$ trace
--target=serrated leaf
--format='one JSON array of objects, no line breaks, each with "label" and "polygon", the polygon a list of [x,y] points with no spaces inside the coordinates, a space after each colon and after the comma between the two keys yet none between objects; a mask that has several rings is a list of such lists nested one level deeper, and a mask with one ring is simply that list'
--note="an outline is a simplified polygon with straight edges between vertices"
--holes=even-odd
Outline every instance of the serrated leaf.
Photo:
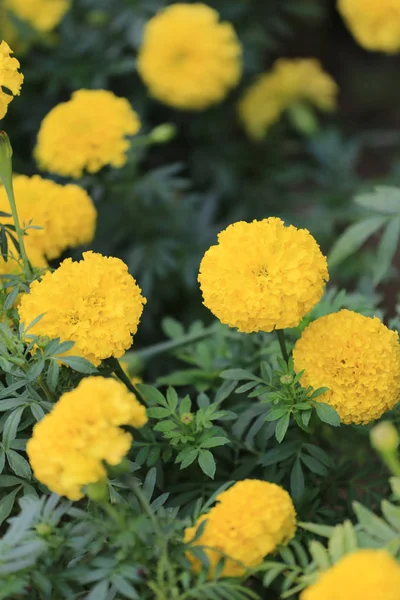
[{"label": "serrated leaf", "polygon": [[373,269],[373,284],[376,286],[383,280],[388,272],[399,243],[400,229],[400,218],[397,217],[390,220],[386,227],[379,245],[375,262]]},{"label": "serrated leaf", "polygon": [[174,388],[170,387],[167,390],[166,398],[172,413],[173,412],[175,411],[178,405],[178,399],[179,401],[178,395]]},{"label": "serrated leaf", "polygon": [[278,421],[276,425],[275,432],[275,436],[278,442],[281,443],[284,438],[286,434],[290,421],[290,412],[287,412],[286,414],[281,417]]},{"label": "serrated leaf", "polygon": [[168,408],[156,407],[152,407],[147,409],[147,413],[148,417],[157,419],[161,419],[172,416],[171,415],[171,410]]},{"label": "serrated leaf", "polygon": [[328,475],[328,471],[327,468],[316,459],[310,456],[303,454],[301,454],[300,458],[310,471],[318,475],[326,477]]},{"label": "serrated leaf", "polygon": [[89,361],[83,357],[73,356],[60,356],[59,358],[61,362],[65,364],[75,371],[79,373],[86,374],[92,374],[97,372],[97,368]]},{"label": "serrated leaf", "polygon": [[21,420],[22,415],[25,408],[25,405],[14,410],[7,418],[4,424],[3,433],[3,445],[5,450],[8,450],[11,446],[17,434],[18,427]]},{"label": "serrated leaf", "polygon": [[312,540],[309,545],[309,550],[312,557],[317,566],[321,570],[325,570],[330,568],[331,564],[330,560],[329,555],[325,547],[319,542],[315,540]]},{"label": "serrated leaf", "polygon": [[211,452],[207,450],[200,450],[198,460],[199,465],[202,470],[206,475],[212,479],[214,479],[216,468],[215,460]]},{"label": "serrated leaf", "polygon": [[354,202],[358,205],[366,209],[376,212],[391,215],[400,215],[400,189],[394,187],[381,185],[383,186],[376,186],[374,191],[357,195],[354,199]]},{"label": "serrated leaf", "polygon": [[315,404],[315,409],[318,416],[320,420],[330,425],[335,427],[340,426],[340,418],[338,414],[334,408],[327,404],[322,402],[317,401]]},{"label": "serrated leaf", "polygon": [[216,436],[216,437],[211,438],[200,443],[202,449],[203,448],[211,448],[220,446],[231,443],[230,442],[228,438],[220,436]]},{"label": "serrated leaf", "polygon": [[229,369],[220,373],[220,377],[224,379],[232,380],[236,381],[247,380],[251,380],[256,381],[262,383],[262,379],[258,377],[249,371],[242,369]]},{"label": "serrated leaf", "polygon": [[291,473],[290,480],[290,484],[291,494],[295,501],[299,501],[304,494],[305,486],[304,476],[300,460],[296,459],[292,468]]},{"label": "serrated leaf", "polygon": [[17,475],[24,479],[31,479],[31,472],[29,464],[24,457],[19,454],[13,450],[7,450],[6,454],[9,465],[12,471]]}]

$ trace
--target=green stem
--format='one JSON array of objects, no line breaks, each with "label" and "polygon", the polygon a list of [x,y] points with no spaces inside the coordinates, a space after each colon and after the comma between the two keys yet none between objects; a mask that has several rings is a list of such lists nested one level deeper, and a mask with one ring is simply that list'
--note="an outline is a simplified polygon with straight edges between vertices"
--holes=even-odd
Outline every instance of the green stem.
[{"label": "green stem", "polygon": [[44,381],[42,377],[38,377],[37,381],[40,387],[44,393],[48,401],[52,402],[53,404],[57,399],[57,398],[53,392],[49,389],[47,385]]},{"label": "green stem", "polygon": [[129,367],[130,361],[133,362],[136,357],[144,361],[148,360],[158,355],[175,350],[190,344],[195,343],[214,334],[216,329],[214,324],[213,325],[199,332],[187,334],[176,340],[171,340],[159,343],[142,350],[129,352],[124,357],[124,361],[126,361]]},{"label": "green stem", "polygon": [[103,362],[107,365],[111,367],[111,373],[115,373],[115,374],[126,386],[132,393],[136,394],[139,392],[135,388],[131,382],[129,378],[123,370],[118,360],[114,357],[110,357]]},{"label": "green stem", "polygon": [[25,277],[28,282],[32,279],[32,272],[31,268],[26,252],[24,241],[24,233],[21,228],[18,215],[15,199],[11,174],[10,177],[6,177],[3,181],[4,185],[8,198],[19,244],[21,257],[23,262],[24,271]]},{"label": "green stem", "polygon": [[282,355],[286,363],[288,363],[289,359],[289,355],[287,350],[284,332],[281,328],[280,330],[275,330],[277,334],[278,339]]},{"label": "green stem", "polygon": [[382,451],[381,456],[386,465],[393,475],[397,476],[398,478],[400,475],[400,462],[396,452],[383,452]]}]

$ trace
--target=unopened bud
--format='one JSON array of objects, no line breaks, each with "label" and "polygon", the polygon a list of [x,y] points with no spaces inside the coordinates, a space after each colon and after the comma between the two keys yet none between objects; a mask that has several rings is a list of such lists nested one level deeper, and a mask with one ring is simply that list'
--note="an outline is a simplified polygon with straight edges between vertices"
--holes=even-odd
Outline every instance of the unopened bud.
[{"label": "unopened bud", "polygon": [[288,115],[291,122],[298,132],[306,136],[311,136],[316,134],[319,129],[319,123],[314,113],[312,108],[308,105],[300,103],[296,103],[288,108]]},{"label": "unopened bud", "polygon": [[287,374],[280,377],[280,382],[284,385],[290,385],[293,381],[293,377],[291,374]]},{"label": "unopened bud", "polygon": [[96,502],[100,502],[104,501],[108,499],[108,491],[106,478],[102,480],[97,482],[86,486],[85,491],[86,495],[92,500]]},{"label": "unopened bud", "polygon": [[172,140],[176,136],[177,132],[177,128],[174,124],[170,123],[166,123],[160,125],[156,127],[151,131],[149,136],[151,141],[156,144],[161,144],[166,143]]},{"label": "unopened bud", "polygon": [[186,425],[188,425],[192,423],[193,419],[193,414],[191,413],[183,413],[181,417],[181,422]]},{"label": "unopened bud", "polygon": [[37,534],[43,537],[45,537],[49,535],[52,531],[52,529],[48,524],[44,523],[40,523],[36,525],[36,530]]},{"label": "unopened bud", "polygon": [[393,424],[388,421],[384,421],[375,426],[371,431],[370,436],[372,446],[379,452],[383,453],[394,452],[397,450],[399,443],[399,435],[397,430]]}]

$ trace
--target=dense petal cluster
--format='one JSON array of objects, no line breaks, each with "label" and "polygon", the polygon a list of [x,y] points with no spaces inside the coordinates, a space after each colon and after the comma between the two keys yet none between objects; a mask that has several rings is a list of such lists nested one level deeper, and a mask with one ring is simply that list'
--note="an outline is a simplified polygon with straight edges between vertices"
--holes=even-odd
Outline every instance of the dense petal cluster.
[{"label": "dense petal cluster", "polygon": [[315,59],[278,59],[274,65],[271,72],[263,75],[246,91],[238,106],[239,114],[249,136],[255,139],[263,139],[271,125],[278,121],[285,110],[296,104],[307,103],[323,111],[331,111],[335,109],[338,90],[337,85],[330,75],[324,71],[319,61]]},{"label": "dense petal cluster", "polygon": [[[32,225],[43,229],[28,229],[26,240],[28,255],[32,255],[34,266],[42,266],[46,259],[53,259],[59,257],[66,249],[90,243],[94,237],[97,213],[93,203],[86,191],[77,185],[71,184],[64,186],[38,176],[29,177],[21,175],[16,175],[13,180],[16,203],[21,223],[25,226],[32,220]],[[10,212],[9,202],[4,187],[0,187],[0,211]],[[12,222],[11,218],[0,217],[1,222]]]},{"label": "dense petal cluster", "polygon": [[270,218],[259,221],[234,223],[218,235],[218,245],[213,246],[205,253],[200,266],[199,281],[203,296],[204,303],[221,322],[244,332],[266,331],[297,326],[304,315],[308,313],[321,298],[325,283],[328,279],[327,262],[315,240],[307,230],[285,225],[279,218]]},{"label": "dense petal cluster", "polygon": [[12,51],[6,42],[2,41],[0,44],[0,120],[4,117],[7,112],[8,106],[14,96],[20,95],[20,91],[23,81],[23,76],[19,71],[20,64],[18,60],[11,56]]},{"label": "dense petal cluster", "polygon": [[27,453],[36,478],[47,486],[53,492],[66,496],[72,500],[79,500],[83,495],[82,486],[98,482],[107,477],[103,461],[111,465],[118,465],[130,449],[132,438],[131,434],[121,429],[120,425],[129,425],[140,429],[147,421],[146,410],[122,383],[112,378],[89,377],[82,380],[75,390],[64,393],[51,412],[35,425],[32,436],[27,445]]},{"label": "dense petal cluster", "polygon": [[400,398],[400,346],[397,332],[391,331],[376,317],[370,318],[348,310],[343,310],[320,318],[310,324],[295,345],[293,355],[295,372],[305,371],[301,379],[301,384],[305,387],[311,386],[315,388],[326,387],[330,389],[317,399],[329,404],[336,409],[344,423],[367,423],[378,418],[386,411],[393,408]]},{"label": "dense petal cluster", "polygon": [[202,110],[213,104],[222,101],[229,91],[238,84],[242,71],[242,47],[231,24],[219,21],[219,13],[202,3],[189,4],[177,3],[161,11],[146,24],[144,38],[138,61],[138,70],[153,96],[166,104],[181,109]]},{"label": "dense petal cluster", "polygon": [[306,589],[300,596],[300,600],[349,600],[400,600],[400,565],[386,550],[362,549],[345,556],[329,569],[321,574],[317,582]]},{"label": "dense petal cluster", "polygon": [[67,259],[53,273],[47,272],[40,282],[36,281],[31,284],[30,293],[23,296],[19,310],[20,320],[27,325],[44,312],[43,317],[30,329],[30,333],[75,342],[70,354],[83,356],[96,365],[104,359],[111,357],[120,358],[132,344],[132,335],[136,333],[138,324],[146,301],[134,279],[128,272],[128,268],[119,258],[107,257],[91,252],[86,252],[82,261],[77,262]]},{"label": "dense petal cluster", "polygon": [[128,137],[137,133],[140,128],[140,122],[138,116],[126,99],[115,96],[112,92],[104,90],[88,90],[82,89],[73,93],[71,99],[54,107],[42,121],[35,150],[35,156],[40,168],[66,177],[80,178],[86,170],[91,173],[97,172],[107,165],[119,168],[126,164],[127,154],[130,144]]},{"label": "dense petal cluster", "polygon": [[42,32],[47,32],[55,28],[60,22],[71,5],[71,0],[5,0],[5,6],[21,20],[26,22],[35,29]]},{"label": "dense petal cluster", "polygon": [[396,0],[338,0],[338,9],[348,26],[356,40],[365,48],[372,51],[380,51],[391,54],[400,52],[400,3]]},{"label": "dense petal cluster", "polygon": [[[222,577],[233,577],[243,575],[247,569],[259,565],[265,556],[275,550],[278,545],[285,544],[293,538],[296,528],[296,514],[290,495],[278,485],[260,480],[244,480],[238,482],[215,498],[217,503],[207,514],[200,517],[194,526],[185,530],[185,542],[189,543],[194,537],[200,525],[206,520],[205,528],[199,538],[194,541],[193,546],[202,546],[210,562],[210,574],[212,575],[216,565],[222,557],[230,557],[225,561]],[[188,557],[196,571],[200,569],[200,562],[188,551]]]}]

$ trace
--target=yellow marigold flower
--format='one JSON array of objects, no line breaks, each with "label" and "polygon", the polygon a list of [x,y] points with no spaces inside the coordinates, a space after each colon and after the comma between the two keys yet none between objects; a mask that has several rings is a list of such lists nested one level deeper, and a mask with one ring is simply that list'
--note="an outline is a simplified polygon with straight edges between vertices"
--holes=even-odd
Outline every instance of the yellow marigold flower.
[{"label": "yellow marigold flower", "polygon": [[317,582],[306,589],[300,596],[300,600],[400,600],[400,565],[386,550],[362,549],[345,556],[329,569],[321,574]]},{"label": "yellow marigold flower", "polygon": [[108,164],[118,169],[126,164],[130,142],[126,137],[136,134],[140,128],[140,122],[138,116],[126,99],[115,96],[112,92],[104,90],[82,90],[73,93],[71,100],[58,105],[50,111],[41,124],[35,154],[36,160],[42,169],[67,177],[80,178],[85,169],[91,173],[96,173]]},{"label": "yellow marigold flower", "polygon": [[337,85],[330,75],[324,71],[319,61],[315,59],[280,59],[275,62],[271,72],[263,75],[246,91],[238,106],[239,115],[249,136],[256,140],[264,138],[272,124],[278,121],[284,111],[294,105],[307,103],[323,111],[331,111],[335,109],[338,90]]},{"label": "yellow marigold flower", "polygon": [[9,103],[12,101],[13,97],[19,95],[23,80],[23,75],[18,71],[20,64],[18,60],[11,56],[12,51],[6,42],[3,40],[0,44],[0,120],[6,115]]},{"label": "yellow marigold flower", "polygon": [[238,84],[242,73],[242,48],[231,23],[219,23],[219,13],[202,3],[189,4],[176,3],[161,11],[148,22],[145,28],[143,41],[138,60],[138,70],[153,96],[164,103],[179,109],[202,110],[223,100],[229,91]]},{"label": "yellow marigold flower", "polygon": [[5,0],[5,7],[11,11],[20,19],[27,22],[31,26],[41,32],[47,32],[53,29],[59,24],[71,5],[71,0]]},{"label": "yellow marigold flower", "polygon": [[400,5],[398,0],[338,0],[338,9],[350,30],[360,45],[368,50],[377,51],[381,51],[389,54],[393,54],[400,51]]},{"label": "yellow marigold flower", "polygon": [[141,290],[134,279],[128,272],[128,267],[118,258],[104,256],[91,252],[85,252],[83,260],[77,262],[67,259],[53,273],[47,272],[40,282],[36,281],[31,284],[30,293],[23,296],[19,310],[20,320],[27,325],[40,315],[45,313],[36,325],[29,330],[31,334],[75,342],[70,354],[83,356],[97,366],[104,359],[111,357],[120,358],[132,343],[132,336],[136,331],[146,300],[141,294]]},{"label": "yellow marigold flower", "polygon": [[[40,254],[50,259],[58,258],[66,249],[90,243],[94,236],[97,214],[93,203],[86,191],[77,185],[71,184],[64,186],[36,175],[32,177],[18,175],[13,178],[14,189],[17,207],[21,223],[26,225],[32,220],[32,225],[42,227],[42,229],[29,229],[26,238],[28,250],[35,247]],[[5,188],[0,186],[0,211],[11,213]],[[11,218],[0,217],[1,222],[12,222]]]},{"label": "yellow marigold flower", "polygon": [[63,394],[50,413],[34,426],[32,437],[27,444],[27,453],[36,478],[43,483],[52,491],[73,500],[78,500],[83,496],[82,487],[106,479],[106,472],[103,461],[111,465],[118,465],[130,449],[132,438],[131,434],[122,430],[120,425],[129,425],[140,429],[147,421],[146,410],[126,388],[123,384],[112,378],[89,377],[82,380],[76,389]]},{"label": "yellow marigold flower", "polygon": [[367,423],[380,417],[383,413],[396,405],[400,397],[400,346],[397,332],[391,331],[376,317],[370,318],[348,310],[341,311],[324,316],[311,323],[304,331],[301,338],[296,343],[293,353],[295,372],[305,370],[300,383],[305,387],[311,386],[315,388],[326,387],[330,390],[317,398],[321,401],[328,403],[336,409],[344,423]]},{"label": "yellow marigold flower", "polygon": [[325,282],[328,278],[327,262],[315,240],[307,230],[285,225],[279,218],[270,218],[259,221],[234,223],[218,235],[218,245],[213,246],[205,253],[200,266],[199,280],[205,306],[223,323],[247,333],[258,331],[270,332],[271,330],[297,326],[304,315],[308,313],[321,298]]},{"label": "yellow marigold flower", "polygon": [[[202,546],[210,562],[210,576],[214,573],[216,565],[222,557],[227,557],[221,577],[238,577],[245,574],[246,570],[262,563],[264,557],[275,550],[278,545],[285,544],[293,538],[296,528],[296,514],[291,498],[288,493],[279,486],[268,482],[257,480],[244,480],[238,482],[216,498],[217,504],[207,514],[200,517],[194,526],[185,530],[184,540],[187,544],[193,539],[200,525],[206,520],[207,522],[201,536],[194,542],[193,546]],[[200,571],[201,562],[188,551],[188,557],[195,571]]]}]

